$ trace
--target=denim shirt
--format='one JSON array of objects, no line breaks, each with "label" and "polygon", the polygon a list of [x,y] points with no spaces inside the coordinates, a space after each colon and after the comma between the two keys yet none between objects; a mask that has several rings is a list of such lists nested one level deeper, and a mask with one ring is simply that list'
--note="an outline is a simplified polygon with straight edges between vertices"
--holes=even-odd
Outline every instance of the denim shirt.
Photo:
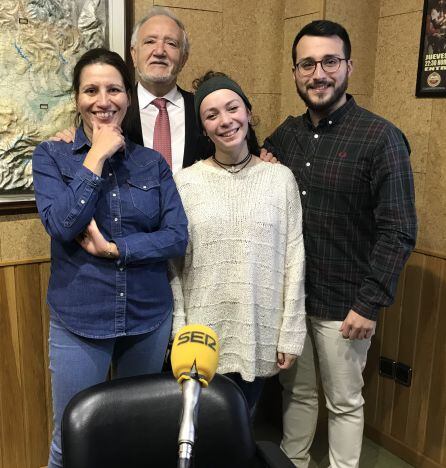
[{"label": "denim shirt", "polygon": [[[172,296],[167,274],[167,259],[184,255],[187,243],[187,219],[170,170],[163,157],[153,150],[137,145],[126,139],[125,150],[118,152],[105,162],[101,178],[82,165],[91,145],[82,128],[78,128],[73,144],[47,141],[38,145],[33,154],[33,174],[37,208],[46,230],[51,237],[51,271],[47,299],[52,314],[56,314],[68,329],[79,335],[92,338],[107,338],[145,333],[156,329],[172,311]],[[119,251],[119,259],[102,258],[87,253],[75,239],[85,229],[93,217],[105,239],[116,243]]]}]

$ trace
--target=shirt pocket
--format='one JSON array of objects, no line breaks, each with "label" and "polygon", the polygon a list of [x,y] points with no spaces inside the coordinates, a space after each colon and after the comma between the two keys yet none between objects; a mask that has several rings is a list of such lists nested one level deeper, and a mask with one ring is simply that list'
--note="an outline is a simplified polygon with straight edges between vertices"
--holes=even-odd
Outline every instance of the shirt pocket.
[{"label": "shirt pocket", "polygon": [[149,178],[143,179],[127,179],[127,184],[128,182],[132,202],[134,207],[148,217],[153,218],[159,214],[160,206],[160,184],[157,179]]}]

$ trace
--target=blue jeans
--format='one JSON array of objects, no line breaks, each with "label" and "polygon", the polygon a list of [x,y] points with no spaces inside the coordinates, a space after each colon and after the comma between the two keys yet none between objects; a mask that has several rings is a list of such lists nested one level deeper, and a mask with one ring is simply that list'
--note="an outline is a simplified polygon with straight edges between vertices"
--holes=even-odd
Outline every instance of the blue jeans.
[{"label": "blue jeans", "polygon": [[252,382],[244,381],[239,373],[226,373],[225,376],[229,378],[238,385],[244,395],[248,405],[250,415],[252,421],[254,418],[257,404],[260,399],[263,389],[265,381],[265,378],[257,377]]},{"label": "blue jeans", "polygon": [[57,317],[52,317],[50,323],[49,349],[52,389],[54,426],[49,458],[48,468],[57,468],[62,467],[61,435],[61,422],[64,409],[72,397],[80,391],[91,386],[105,381],[111,365],[113,365],[113,377],[119,378],[161,372],[166,349],[170,337],[172,316],[170,315],[156,330],[145,334],[106,339],[92,339],[79,336],[66,329]]}]

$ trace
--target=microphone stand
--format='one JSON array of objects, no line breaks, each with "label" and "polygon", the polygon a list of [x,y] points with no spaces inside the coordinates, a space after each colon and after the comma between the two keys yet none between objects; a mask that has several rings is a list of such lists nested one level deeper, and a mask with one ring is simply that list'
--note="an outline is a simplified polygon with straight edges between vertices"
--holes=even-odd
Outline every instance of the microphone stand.
[{"label": "microphone stand", "polygon": [[178,468],[189,468],[191,465],[193,446],[195,441],[195,430],[197,419],[199,404],[199,399],[201,392],[201,385],[197,378],[192,377],[191,379],[184,381],[182,385],[183,399],[183,410],[179,434],[178,441],[179,447]]}]

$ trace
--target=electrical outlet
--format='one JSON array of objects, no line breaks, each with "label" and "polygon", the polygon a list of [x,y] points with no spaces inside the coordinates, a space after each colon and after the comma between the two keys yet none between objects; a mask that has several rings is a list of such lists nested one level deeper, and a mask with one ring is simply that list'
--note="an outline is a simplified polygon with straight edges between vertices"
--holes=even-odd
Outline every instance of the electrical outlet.
[{"label": "electrical outlet", "polygon": [[394,368],[395,381],[401,384],[406,386],[410,386],[411,385],[412,373],[412,368],[409,366],[403,363],[400,362],[396,362]]},{"label": "electrical outlet", "polygon": [[388,378],[393,379],[395,378],[395,366],[396,362],[394,360],[381,356],[379,360],[379,373],[380,375]]}]

